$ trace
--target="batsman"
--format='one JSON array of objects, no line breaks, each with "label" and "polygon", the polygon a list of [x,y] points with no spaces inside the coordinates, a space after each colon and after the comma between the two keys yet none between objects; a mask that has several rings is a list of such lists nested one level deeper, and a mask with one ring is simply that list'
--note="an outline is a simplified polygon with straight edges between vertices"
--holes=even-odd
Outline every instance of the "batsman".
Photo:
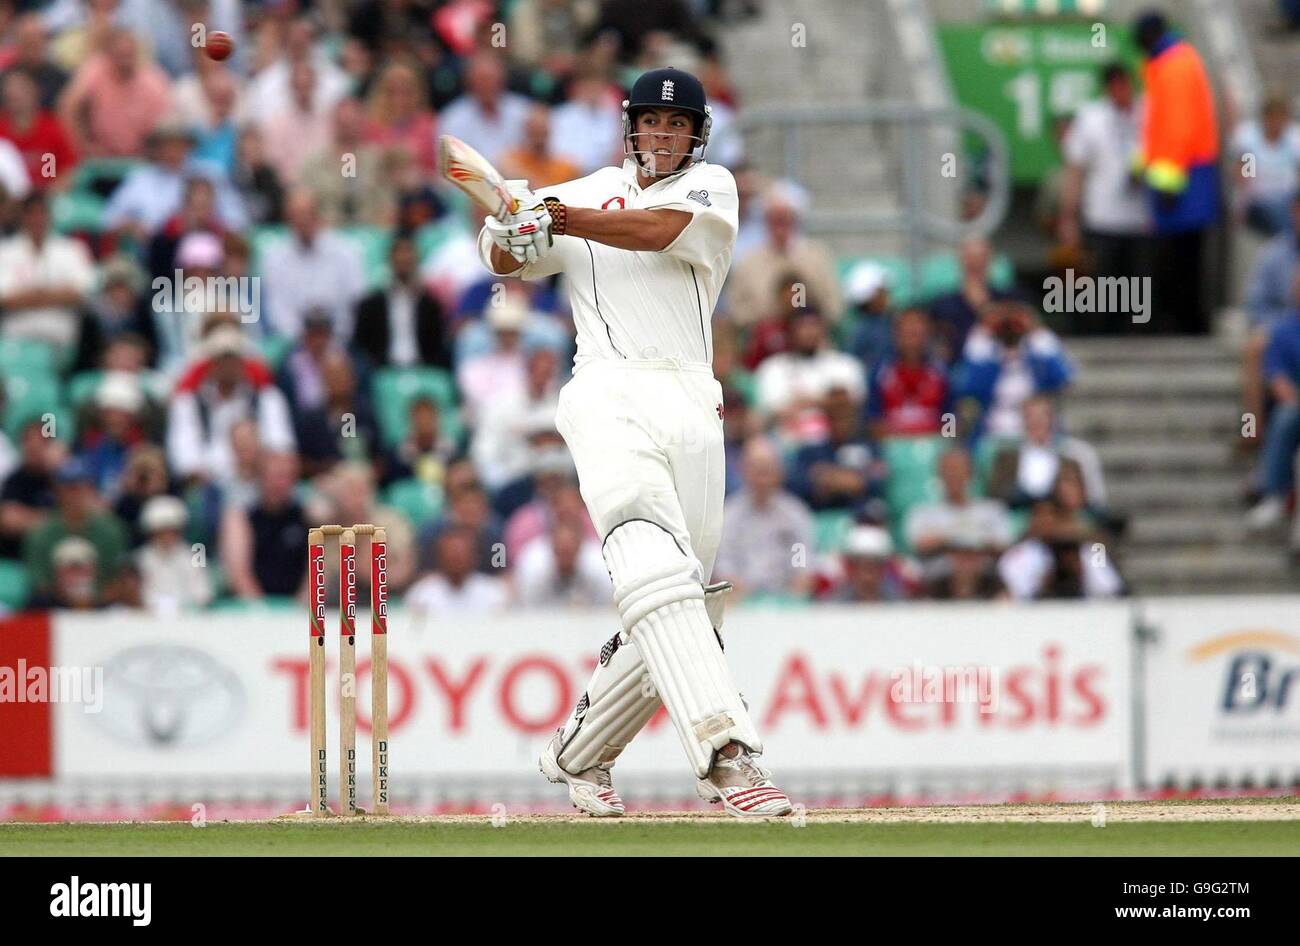
[{"label": "batsman", "polygon": [[721,533],[724,486],[722,390],[712,371],[711,317],[731,261],[738,224],[738,192],[731,172],[702,160],[712,121],[702,84],[689,73],[667,67],[640,75],[623,106],[624,162],[533,195],[524,180],[507,182],[518,209],[504,220],[489,215],[479,236],[480,257],[494,274],[532,279],[565,274],[577,335],[574,374],[560,394],[556,423],[575,459],[583,498],[600,536],[623,629],[602,646],[596,670],[572,716],[544,749],[539,766],[551,781],[567,785],[572,804],[593,816],[618,816],[625,808],[611,781],[614,761],[663,704],[668,710],[703,798],[742,818],[789,814],[792,804],[755,760],[763,746],[723,655],[721,628],[727,582],[709,583]]}]

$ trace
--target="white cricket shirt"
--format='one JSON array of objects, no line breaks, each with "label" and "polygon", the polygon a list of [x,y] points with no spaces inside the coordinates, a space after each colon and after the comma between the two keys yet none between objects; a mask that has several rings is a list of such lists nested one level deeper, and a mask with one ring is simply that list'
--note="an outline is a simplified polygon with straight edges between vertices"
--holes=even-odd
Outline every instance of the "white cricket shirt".
[{"label": "white cricket shirt", "polygon": [[[592,360],[652,360],[674,358],[686,363],[712,365],[711,323],[713,310],[730,266],[738,225],[738,201],[735,180],[725,167],[702,162],[642,189],[637,183],[635,163],[628,158],[621,167],[606,167],[585,177],[538,190],[538,198],[553,197],[570,206],[600,209],[675,209],[691,213],[693,218],[670,246],[659,252],[622,250],[572,235],[557,236],[549,254],[508,274],[530,280],[565,273],[577,336],[575,371]],[[491,236],[483,229],[478,240],[479,256],[490,271]]]}]

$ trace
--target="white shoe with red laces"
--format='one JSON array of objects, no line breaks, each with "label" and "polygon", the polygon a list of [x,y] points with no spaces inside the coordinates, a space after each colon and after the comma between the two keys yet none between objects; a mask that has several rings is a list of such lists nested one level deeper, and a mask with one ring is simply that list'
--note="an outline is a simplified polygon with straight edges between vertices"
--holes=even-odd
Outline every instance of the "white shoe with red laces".
[{"label": "white shoe with red laces", "polygon": [[538,760],[542,772],[552,783],[567,784],[570,799],[574,807],[594,817],[616,817],[625,814],[624,803],[613,787],[611,772],[612,764],[594,766],[576,774],[567,772],[559,765],[558,756],[561,750],[561,739],[563,730],[558,730]]},{"label": "white shoe with red laces", "polygon": [[790,815],[793,807],[788,797],[771,782],[769,772],[758,765],[752,756],[735,742],[718,753],[708,777],[697,781],[697,790],[700,796],[711,803],[721,803],[727,813],[739,818],[758,818]]}]

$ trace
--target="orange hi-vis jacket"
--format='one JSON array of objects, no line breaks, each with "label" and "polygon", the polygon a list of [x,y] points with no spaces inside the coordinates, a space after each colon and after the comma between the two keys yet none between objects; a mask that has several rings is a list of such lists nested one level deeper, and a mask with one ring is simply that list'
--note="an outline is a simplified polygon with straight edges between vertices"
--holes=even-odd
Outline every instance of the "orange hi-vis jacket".
[{"label": "orange hi-vis jacket", "polygon": [[1137,164],[1148,186],[1159,192],[1179,195],[1186,189],[1194,169],[1215,164],[1218,157],[1218,133],[1212,89],[1201,58],[1189,42],[1176,39],[1146,62],[1144,72],[1146,112]]}]

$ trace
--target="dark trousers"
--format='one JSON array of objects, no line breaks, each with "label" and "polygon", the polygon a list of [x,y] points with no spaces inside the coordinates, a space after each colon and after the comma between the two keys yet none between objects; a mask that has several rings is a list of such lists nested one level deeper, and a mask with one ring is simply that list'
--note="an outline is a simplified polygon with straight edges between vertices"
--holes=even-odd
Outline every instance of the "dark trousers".
[{"label": "dark trousers", "polygon": [[1209,332],[1210,318],[1209,291],[1207,287],[1205,249],[1208,228],[1154,237],[1154,258],[1152,272],[1152,328],[1158,331],[1173,334],[1203,335]]}]

